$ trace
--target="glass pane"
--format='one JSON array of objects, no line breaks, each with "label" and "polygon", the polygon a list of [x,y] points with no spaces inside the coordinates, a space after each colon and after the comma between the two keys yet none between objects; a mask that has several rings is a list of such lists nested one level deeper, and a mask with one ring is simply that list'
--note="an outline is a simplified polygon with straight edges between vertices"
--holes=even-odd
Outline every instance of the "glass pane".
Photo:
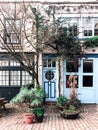
[{"label": "glass pane", "polygon": [[69,88],[73,87],[78,88],[78,76],[76,75],[66,75],[66,88]]},{"label": "glass pane", "polygon": [[73,61],[66,61],[66,72],[78,72],[78,63],[76,61],[76,63]]},{"label": "glass pane", "polygon": [[93,76],[83,76],[83,87],[93,87]]},{"label": "glass pane", "polygon": [[10,60],[10,66],[20,66],[20,63],[14,60]]},{"label": "glass pane", "polygon": [[47,67],[47,59],[43,59],[43,67]]},{"label": "glass pane", "polygon": [[13,85],[20,85],[20,71],[11,71],[10,74],[10,84]]},{"label": "glass pane", "polygon": [[22,85],[24,85],[30,83],[32,80],[32,76],[27,72],[26,71],[22,71]]},{"label": "glass pane", "polygon": [[51,59],[48,59],[48,67],[51,67]]},{"label": "glass pane", "polygon": [[92,36],[92,26],[93,22],[92,24],[92,19],[88,17],[86,18],[84,18],[84,24],[83,22],[84,28],[84,36]]},{"label": "glass pane", "polygon": [[0,60],[0,66],[8,66],[9,65],[9,61],[7,60]]},{"label": "glass pane", "polygon": [[3,86],[7,85],[8,87],[9,83],[9,71],[0,71],[0,85],[5,85]]},{"label": "glass pane", "polygon": [[52,67],[56,67],[56,60],[54,59],[52,59]]},{"label": "glass pane", "polygon": [[92,73],[93,71],[93,60],[83,60],[83,72],[86,73]]}]

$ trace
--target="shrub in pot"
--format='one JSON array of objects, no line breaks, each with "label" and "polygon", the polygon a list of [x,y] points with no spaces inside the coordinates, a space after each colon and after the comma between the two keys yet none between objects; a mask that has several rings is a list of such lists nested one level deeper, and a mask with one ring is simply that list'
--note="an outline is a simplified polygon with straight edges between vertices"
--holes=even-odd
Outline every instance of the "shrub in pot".
[{"label": "shrub in pot", "polygon": [[17,104],[21,105],[25,103],[28,107],[29,111],[29,113],[34,114],[36,114],[37,108],[43,108],[44,110],[44,105],[43,101],[44,101],[45,94],[44,90],[40,87],[37,86],[37,87],[29,89],[28,88],[23,86],[23,88],[22,86],[19,92],[10,102],[11,103]]}]

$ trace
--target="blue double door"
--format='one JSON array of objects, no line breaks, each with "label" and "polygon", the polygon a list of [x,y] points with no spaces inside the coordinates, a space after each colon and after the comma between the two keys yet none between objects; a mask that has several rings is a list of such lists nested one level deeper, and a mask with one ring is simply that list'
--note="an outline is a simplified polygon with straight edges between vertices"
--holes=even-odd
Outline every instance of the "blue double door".
[{"label": "blue double door", "polygon": [[46,94],[45,100],[48,101],[56,101],[56,94],[57,96],[56,89],[56,70],[52,69],[45,69],[47,70],[43,70],[43,84],[44,90]]}]

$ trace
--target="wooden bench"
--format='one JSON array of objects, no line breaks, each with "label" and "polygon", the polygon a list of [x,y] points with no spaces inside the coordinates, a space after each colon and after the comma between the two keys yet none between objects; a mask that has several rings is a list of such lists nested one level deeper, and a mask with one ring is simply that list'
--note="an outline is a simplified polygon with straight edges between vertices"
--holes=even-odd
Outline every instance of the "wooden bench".
[{"label": "wooden bench", "polygon": [[0,107],[3,107],[4,110],[6,110],[5,104],[9,102],[4,99],[6,98],[0,98]]}]

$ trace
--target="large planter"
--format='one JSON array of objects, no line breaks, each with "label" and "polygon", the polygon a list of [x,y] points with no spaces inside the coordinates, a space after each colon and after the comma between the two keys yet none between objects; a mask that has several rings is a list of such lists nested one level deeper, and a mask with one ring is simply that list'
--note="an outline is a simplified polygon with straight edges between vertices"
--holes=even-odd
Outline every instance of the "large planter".
[{"label": "large planter", "polygon": [[62,117],[66,119],[74,119],[78,118],[78,117],[80,113],[79,111],[67,112],[60,111],[61,118]]},{"label": "large planter", "polygon": [[33,123],[35,117],[34,114],[26,114],[24,118],[26,119],[24,120],[26,124],[30,124]]}]

